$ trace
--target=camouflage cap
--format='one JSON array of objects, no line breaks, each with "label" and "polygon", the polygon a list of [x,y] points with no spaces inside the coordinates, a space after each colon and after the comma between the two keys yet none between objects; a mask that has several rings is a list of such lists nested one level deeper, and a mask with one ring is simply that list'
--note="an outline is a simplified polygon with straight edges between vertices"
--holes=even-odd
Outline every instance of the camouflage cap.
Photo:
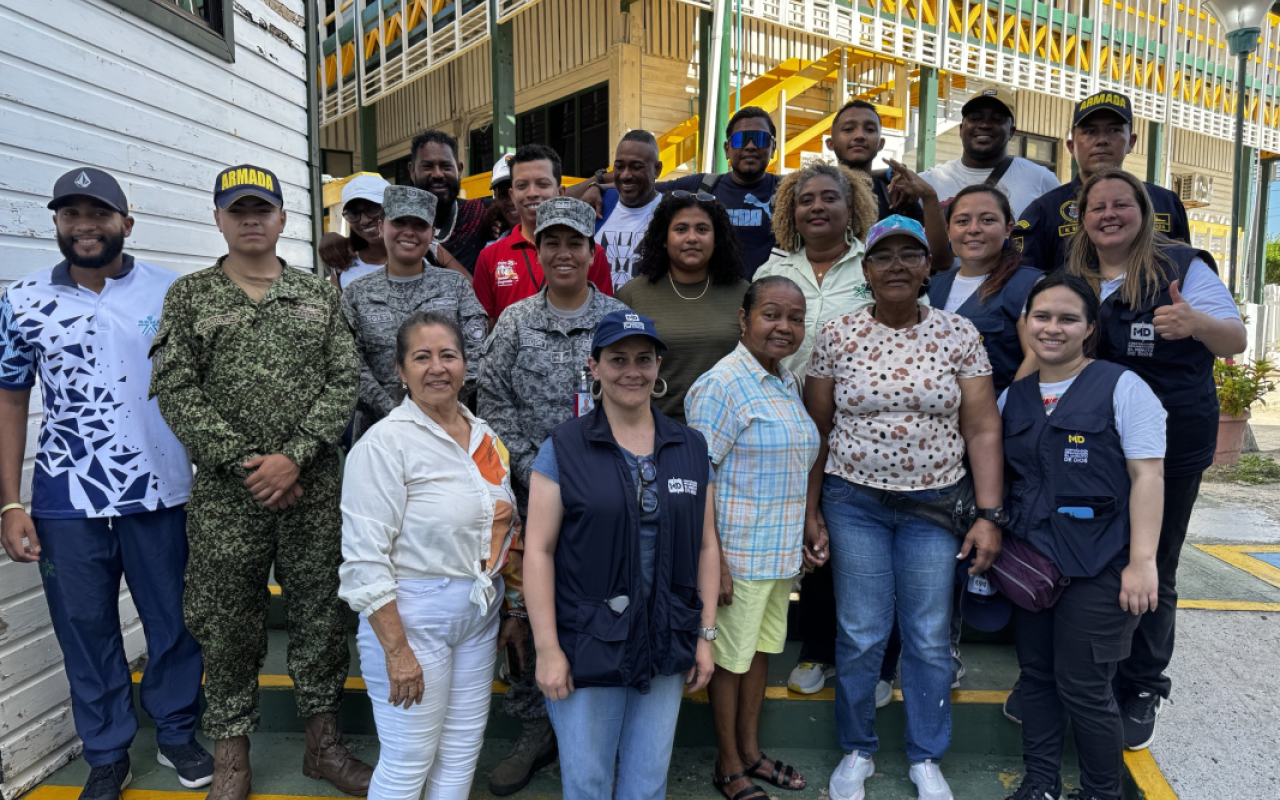
[{"label": "camouflage cap", "polygon": [[394,220],[406,217],[416,217],[434,225],[438,198],[430,192],[406,185],[388,185],[383,191],[382,206],[384,219]]},{"label": "camouflage cap", "polygon": [[548,228],[559,225],[568,227],[586,237],[593,237],[595,232],[596,214],[592,206],[581,200],[569,197],[556,197],[542,202],[537,209],[535,236]]}]

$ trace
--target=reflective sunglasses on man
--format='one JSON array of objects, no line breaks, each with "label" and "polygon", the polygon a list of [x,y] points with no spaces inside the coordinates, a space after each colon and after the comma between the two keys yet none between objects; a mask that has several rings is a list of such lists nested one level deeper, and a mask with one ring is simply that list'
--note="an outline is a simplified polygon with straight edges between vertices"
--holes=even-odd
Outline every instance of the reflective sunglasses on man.
[{"label": "reflective sunglasses on man", "polygon": [[746,146],[748,143],[753,144],[758,148],[763,149],[770,147],[774,140],[773,135],[766,131],[756,130],[747,130],[733,133],[730,138],[730,147],[733,149],[740,149]]}]

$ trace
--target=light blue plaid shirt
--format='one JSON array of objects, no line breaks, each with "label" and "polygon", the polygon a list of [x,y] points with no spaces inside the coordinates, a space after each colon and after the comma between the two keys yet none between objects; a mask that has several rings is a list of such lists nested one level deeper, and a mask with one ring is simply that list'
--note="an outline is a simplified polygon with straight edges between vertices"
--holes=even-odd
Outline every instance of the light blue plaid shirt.
[{"label": "light blue plaid shirt", "polygon": [[819,432],[802,404],[798,379],[781,364],[778,377],[768,373],[742,343],[694,383],[685,398],[686,422],[705,436],[716,472],[715,495],[717,526],[731,575],[737,579],[760,580],[792,577],[800,571],[807,478],[819,450]]}]

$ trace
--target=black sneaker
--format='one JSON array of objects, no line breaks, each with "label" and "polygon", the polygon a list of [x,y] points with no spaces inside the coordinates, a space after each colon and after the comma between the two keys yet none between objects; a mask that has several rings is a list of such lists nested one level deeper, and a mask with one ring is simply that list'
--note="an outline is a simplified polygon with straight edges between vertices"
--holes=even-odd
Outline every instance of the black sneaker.
[{"label": "black sneaker", "polygon": [[1129,750],[1136,751],[1147,749],[1154,739],[1157,718],[1161,710],[1163,699],[1158,695],[1151,692],[1139,692],[1125,698],[1121,708],[1124,746]]},{"label": "black sneaker", "polygon": [[1003,712],[1004,716],[1013,722],[1020,725],[1022,724],[1022,718],[1020,688],[1020,676],[1003,703]]},{"label": "black sneaker", "polygon": [[1028,778],[1024,780],[1015,793],[1005,800],[1061,800],[1061,787],[1041,783]]},{"label": "black sneaker", "polygon": [[1073,791],[1065,800],[1101,800],[1098,796],[1090,791],[1081,788]]},{"label": "black sneaker", "polygon": [[92,768],[88,779],[80,795],[78,800],[119,800],[124,789],[131,781],[130,761],[127,756],[115,763]]},{"label": "black sneaker", "polygon": [[176,770],[180,782],[184,787],[193,789],[206,786],[211,783],[214,769],[214,757],[198,743],[194,742],[182,745],[160,745],[156,760],[162,765]]}]

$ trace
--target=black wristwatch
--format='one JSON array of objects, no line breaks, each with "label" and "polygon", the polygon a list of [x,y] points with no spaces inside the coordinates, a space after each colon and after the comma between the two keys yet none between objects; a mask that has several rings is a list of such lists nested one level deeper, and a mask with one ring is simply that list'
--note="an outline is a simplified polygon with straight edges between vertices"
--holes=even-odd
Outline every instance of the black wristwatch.
[{"label": "black wristwatch", "polygon": [[1008,522],[1009,516],[1003,506],[998,506],[990,509],[977,508],[977,517],[991,522],[998,526],[1002,527]]},{"label": "black wristwatch", "polygon": [[601,186],[603,176],[608,173],[608,168],[602,168],[597,170],[594,174],[594,184],[597,186]]}]

